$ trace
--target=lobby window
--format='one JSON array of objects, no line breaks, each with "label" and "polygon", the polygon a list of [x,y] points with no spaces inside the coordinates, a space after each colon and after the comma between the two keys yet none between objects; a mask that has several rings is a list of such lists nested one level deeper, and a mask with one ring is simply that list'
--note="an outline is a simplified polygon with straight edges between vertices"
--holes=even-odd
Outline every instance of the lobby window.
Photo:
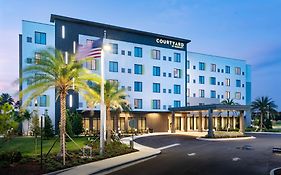
[{"label": "lobby window", "polygon": [[153,49],[152,52],[152,59],[155,59],[160,60],[160,50],[157,50]]},{"label": "lobby window", "polygon": [[235,95],[235,99],[240,100],[241,100],[241,92],[236,92]]},{"label": "lobby window", "polygon": [[190,62],[191,61],[187,60],[187,69],[190,69]]},{"label": "lobby window", "polygon": [[156,93],[160,93],[160,83],[153,83],[153,92]]},{"label": "lobby window", "polygon": [[121,55],[125,55],[125,50],[121,50]]},{"label": "lobby window", "polygon": [[134,109],[142,109],[142,99],[134,99]]},{"label": "lobby window", "polygon": [[90,70],[97,70],[97,60],[95,59],[90,59],[92,60],[88,60],[86,63],[86,68]]},{"label": "lobby window", "polygon": [[27,37],[27,41],[28,43],[32,43],[32,37]]},{"label": "lobby window", "polygon": [[143,65],[139,64],[134,64],[134,74],[143,74]]},{"label": "lobby window", "polygon": [[226,99],[230,99],[230,91],[226,91],[225,94]]},{"label": "lobby window", "polygon": [[174,85],[174,94],[181,94],[181,86],[179,85]]},{"label": "lobby window", "polygon": [[199,62],[199,70],[205,70],[205,63],[203,62]]},{"label": "lobby window", "polygon": [[47,107],[47,95],[43,95],[39,96],[39,106],[42,107]]},{"label": "lobby window", "polygon": [[236,80],[236,87],[241,87],[241,80]]},{"label": "lobby window", "polygon": [[41,44],[46,45],[46,33],[40,32],[35,32],[35,43],[37,44]]},{"label": "lobby window", "polygon": [[160,76],[160,67],[156,66],[153,66],[153,76]]},{"label": "lobby window", "polygon": [[127,55],[128,53],[128,56],[131,56],[132,52],[131,54],[131,51],[128,51]]},{"label": "lobby window", "polygon": [[160,109],[160,100],[158,100],[154,99],[153,101],[152,99],[152,109]]},{"label": "lobby window", "polygon": [[109,61],[109,72],[118,72],[118,62]]},{"label": "lobby window", "polygon": [[227,77],[225,82],[226,86],[230,86],[230,79],[228,78]]},{"label": "lobby window", "polygon": [[235,67],[235,74],[237,75],[241,75],[241,68],[239,67]]},{"label": "lobby window", "polygon": [[230,74],[230,66],[225,66],[225,73]]},{"label": "lobby window", "polygon": [[166,56],[163,56],[163,60],[166,61],[167,60]]},{"label": "lobby window", "polygon": [[187,74],[187,83],[190,83],[190,76],[191,75]]},{"label": "lobby window", "polygon": [[210,77],[210,84],[212,85],[216,85],[216,77]]},{"label": "lobby window", "polygon": [[179,53],[174,53],[174,62],[181,62],[181,54]]},{"label": "lobby window", "polygon": [[181,101],[177,100],[174,100],[174,107],[181,107]]},{"label": "lobby window", "polygon": [[126,70],[129,71],[127,72],[131,74],[131,69]]},{"label": "lobby window", "polygon": [[205,84],[205,77],[203,76],[199,76],[199,84]]},{"label": "lobby window", "polygon": [[216,72],[216,64],[211,64],[211,72]]},{"label": "lobby window", "polygon": [[39,63],[41,59],[41,55],[42,54],[35,52],[35,64],[39,64]]},{"label": "lobby window", "polygon": [[174,68],[174,78],[181,78],[181,69]]},{"label": "lobby window", "polygon": [[61,32],[62,36],[62,39],[65,39],[65,26],[63,24],[61,30],[62,34]]},{"label": "lobby window", "polygon": [[142,82],[138,82],[136,80],[134,83],[134,91],[137,92],[142,92]]},{"label": "lobby window", "polygon": [[118,54],[118,44],[112,43],[110,43],[111,49],[111,53],[114,54]]},{"label": "lobby window", "polygon": [[205,90],[201,89],[199,89],[199,96],[200,98],[204,98],[205,96]]},{"label": "lobby window", "polygon": [[142,48],[138,47],[134,47],[134,56],[137,57],[142,57]]},{"label": "lobby window", "polygon": [[210,98],[216,98],[216,91],[215,90],[211,90],[210,93]]}]

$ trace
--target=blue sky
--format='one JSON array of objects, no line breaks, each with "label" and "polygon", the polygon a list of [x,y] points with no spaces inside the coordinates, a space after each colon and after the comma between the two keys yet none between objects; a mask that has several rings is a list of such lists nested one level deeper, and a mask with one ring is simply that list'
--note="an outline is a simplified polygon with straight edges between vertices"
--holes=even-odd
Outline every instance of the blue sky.
[{"label": "blue sky", "polygon": [[140,1],[124,0],[101,1],[85,0],[81,1],[61,0],[60,1],[54,0],[43,1],[29,0],[20,1],[10,0],[0,0],[0,93],[7,92],[14,94],[17,87],[11,83],[18,77],[18,34],[21,33],[21,21],[22,19],[48,23],[50,18],[51,13],[62,15],[131,28],[170,35],[193,40],[188,48],[192,51],[205,53],[229,57],[245,59],[248,63],[252,65],[252,72],[253,98],[264,95],[270,96],[281,108],[281,94],[280,90],[281,84],[281,9],[281,0],[237,0],[233,1],[217,0],[144,0]]}]

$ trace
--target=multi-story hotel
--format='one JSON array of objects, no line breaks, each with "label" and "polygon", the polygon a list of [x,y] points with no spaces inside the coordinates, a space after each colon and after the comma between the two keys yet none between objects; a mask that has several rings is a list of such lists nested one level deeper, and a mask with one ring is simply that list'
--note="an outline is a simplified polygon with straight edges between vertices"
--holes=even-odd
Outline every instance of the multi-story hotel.
[{"label": "multi-story hotel", "polygon": [[[118,127],[122,130],[126,130],[131,129],[127,122],[130,120],[135,120],[135,127],[139,130],[144,130],[150,128],[156,131],[166,131],[171,130],[171,112],[169,109],[177,107],[212,104],[218,104],[223,100],[229,98],[242,105],[249,104],[251,100],[251,93],[250,66],[243,60],[215,56],[191,52],[188,51],[188,45],[191,40],[120,27],[77,19],[55,15],[51,15],[51,22],[54,24],[45,24],[28,21],[22,21],[22,32],[19,43],[20,51],[20,76],[22,76],[22,71],[27,65],[35,64],[40,58],[40,54],[37,53],[39,49],[43,49],[47,47],[53,47],[62,51],[66,59],[71,54],[76,54],[79,46],[93,42],[98,39],[103,38],[103,44],[110,46],[111,49],[103,52],[104,60],[105,79],[120,82],[120,88],[125,88],[133,111],[121,113],[118,122]],[[84,126],[86,130],[98,130],[100,125],[99,120],[99,106],[95,106],[95,113],[90,113],[86,103],[78,93],[69,92],[67,99],[68,108],[80,111],[83,115]],[[59,104],[55,99],[55,90],[51,89],[46,92],[36,99],[36,104],[30,104],[30,110],[39,109],[41,115],[47,110],[57,129],[59,120]],[[196,130],[198,125],[195,112],[188,113],[188,120],[184,120],[180,113],[176,115],[175,125],[177,130]],[[93,59],[85,64],[86,68],[97,74],[100,73],[100,59]],[[33,82],[29,81],[20,84],[20,90],[25,88]],[[29,130],[25,125],[24,130]],[[226,113],[220,113],[219,116],[223,115]],[[190,125],[185,125],[187,121]],[[247,121],[251,118],[246,117]],[[38,76],[35,72],[34,76]],[[234,123],[231,124],[235,127]]]}]

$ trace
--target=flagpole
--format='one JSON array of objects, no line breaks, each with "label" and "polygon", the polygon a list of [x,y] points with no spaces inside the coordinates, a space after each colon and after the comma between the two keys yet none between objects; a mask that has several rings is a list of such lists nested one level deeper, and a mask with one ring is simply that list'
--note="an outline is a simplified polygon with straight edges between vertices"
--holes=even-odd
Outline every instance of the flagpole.
[{"label": "flagpole", "polygon": [[[104,50],[102,46],[101,55],[101,62],[100,66],[101,74],[101,90],[100,94],[101,98],[100,107],[100,155],[103,155],[105,147],[106,129],[106,116],[104,98]],[[104,31],[104,38],[106,38],[106,31]],[[102,45],[103,47],[103,44]]]}]

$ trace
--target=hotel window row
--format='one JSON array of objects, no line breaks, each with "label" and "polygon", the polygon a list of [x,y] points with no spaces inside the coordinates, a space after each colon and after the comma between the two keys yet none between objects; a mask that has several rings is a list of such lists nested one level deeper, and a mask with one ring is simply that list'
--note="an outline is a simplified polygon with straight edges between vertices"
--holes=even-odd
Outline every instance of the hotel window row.
[{"label": "hotel window row", "polygon": [[[223,86],[224,84],[224,82],[220,82],[216,80],[216,77],[210,77],[209,82],[210,80],[210,85],[219,85]],[[245,85],[240,82],[242,81],[238,79],[234,82],[236,82],[235,87],[244,87]],[[205,84],[205,76],[199,76],[199,84]],[[227,78],[225,80],[225,85],[227,86],[231,86],[230,80],[231,79]],[[187,83],[190,83],[190,76],[191,75],[187,74]],[[193,83],[196,83],[196,81],[197,80],[193,79]]]},{"label": "hotel window row", "polygon": [[[137,81],[135,81],[134,84],[134,91],[137,92],[142,92],[143,82]],[[161,91],[161,87],[160,83],[153,83],[152,86],[152,92],[155,93],[160,93]],[[181,94],[181,85],[174,84],[174,94]],[[165,88],[163,88],[163,93],[167,93],[167,89]],[[172,93],[172,90],[170,89],[168,89],[168,93]],[[123,88],[125,88],[124,85]]]},{"label": "hotel window row", "polygon": [[[152,103],[151,106],[152,109],[160,109],[161,107],[161,103],[159,99],[152,99],[151,102]],[[143,100],[141,99],[134,99],[134,109],[142,109],[143,107]],[[174,100],[174,105],[173,107],[177,107],[181,107],[181,101],[179,100]],[[167,109],[167,105],[163,105],[163,109]],[[172,107],[173,106],[172,105],[168,105],[168,107]]]},{"label": "hotel window row", "polygon": [[[236,92],[234,93],[234,97],[231,97],[231,92],[229,91],[225,91],[225,95],[217,95],[217,92],[214,90],[210,90],[210,97],[208,98],[213,98],[224,99],[225,96],[226,99],[230,99],[233,98],[237,100],[242,100],[240,99],[244,100],[244,96],[241,96],[241,92]],[[203,98],[207,98],[205,94],[205,90],[203,89],[199,89],[198,97]],[[191,97],[190,94],[191,93],[189,88],[187,88],[187,97]],[[192,97],[196,97],[196,93],[194,93],[193,92]]]}]

